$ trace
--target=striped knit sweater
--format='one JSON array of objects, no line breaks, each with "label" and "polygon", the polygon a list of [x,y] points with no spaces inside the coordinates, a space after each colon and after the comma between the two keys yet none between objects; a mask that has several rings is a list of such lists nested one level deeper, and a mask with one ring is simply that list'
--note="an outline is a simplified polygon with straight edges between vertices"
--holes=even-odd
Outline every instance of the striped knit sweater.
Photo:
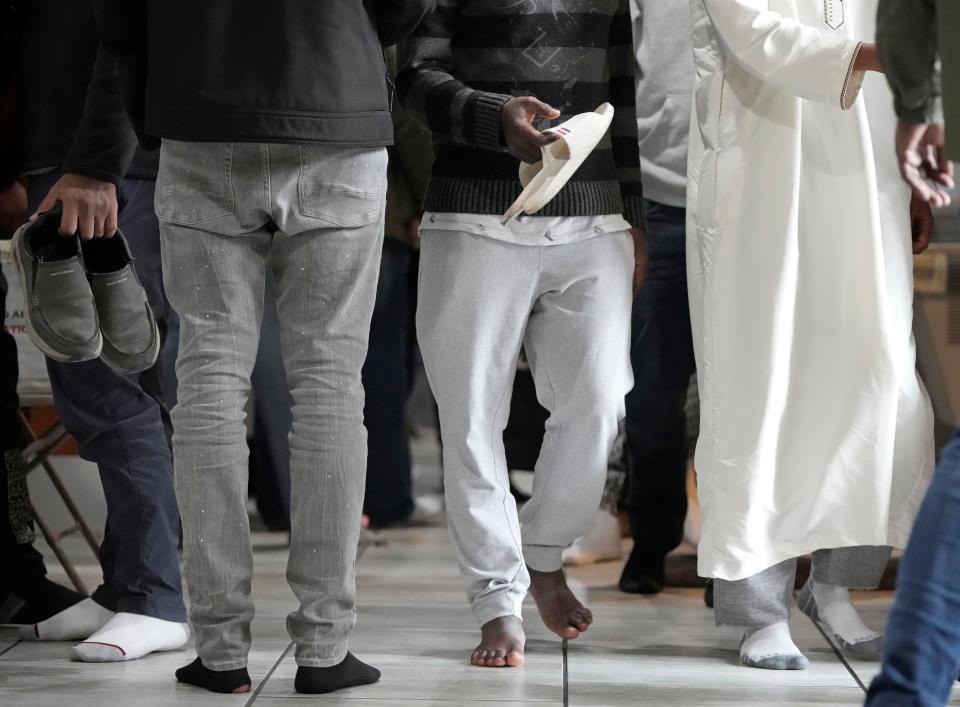
[{"label": "striped knit sweater", "polygon": [[616,108],[612,128],[562,191],[537,216],[586,216],[621,213],[632,225],[642,225],[643,215],[633,73],[635,65],[628,0],[439,0],[437,8],[401,46],[397,89],[403,104],[433,131],[436,158],[424,206],[427,211],[490,214],[503,214],[519,194],[518,160],[507,152],[500,124],[501,107],[513,96],[532,95],[562,111],[560,119],[536,125],[541,129],[563,122],[575,114],[591,111],[607,100]]}]

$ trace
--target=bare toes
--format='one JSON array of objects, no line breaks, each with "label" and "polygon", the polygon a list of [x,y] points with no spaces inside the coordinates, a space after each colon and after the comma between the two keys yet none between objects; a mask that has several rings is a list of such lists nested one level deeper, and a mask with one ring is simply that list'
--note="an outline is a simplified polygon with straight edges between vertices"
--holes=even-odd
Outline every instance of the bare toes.
[{"label": "bare toes", "polygon": [[522,653],[516,651],[512,651],[507,654],[505,661],[507,666],[512,667],[518,667],[524,664],[525,659]]},{"label": "bare toes", "polygon": [[570,611],[568,615],[569,621],[570,624],[576,626],[581,632],[586,630],[592,623],[593,619],[592,612],[585,607],[577,607]]}]

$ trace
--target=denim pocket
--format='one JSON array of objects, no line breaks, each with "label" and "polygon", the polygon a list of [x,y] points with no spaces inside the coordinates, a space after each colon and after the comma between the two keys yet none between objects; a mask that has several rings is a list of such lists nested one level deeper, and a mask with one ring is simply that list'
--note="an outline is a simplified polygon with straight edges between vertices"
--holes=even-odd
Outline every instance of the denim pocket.
[{"label": "denim pocket", "polygon": [[233,214],[235,210],[235,196],[232,183],[232,167],[233,147],[232,143],[192,143],[164,140],[162,145],[155,203],[157,215],[160,220],[186,225],[195,225]]},{"label": "denim pocket", "polygon": [[298,194],[300,211],[303,216],[341,227],[358,227],[377,221],[383,208],[386,161],[386,150],[382,148],[368,148],[350,149],[300,145],[300,172],[298,180]]}]

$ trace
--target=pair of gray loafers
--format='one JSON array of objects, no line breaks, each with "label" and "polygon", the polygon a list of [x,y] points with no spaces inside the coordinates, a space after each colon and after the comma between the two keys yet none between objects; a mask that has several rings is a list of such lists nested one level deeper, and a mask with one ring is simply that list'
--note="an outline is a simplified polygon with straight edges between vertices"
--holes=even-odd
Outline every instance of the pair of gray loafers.
[{"label": "pair of gray loafers", "polygon": [[160,347],[159,331],[145,292],[136,274],[127,242],[119,230],[113,237],[83,241],[77,236],[59,235],[60,209],[43,214],[18,229],[13,238],[12,249],[25,293],[27,322],[31,339],[41,351],[54,361],[72,363],[100,358],[114,369],[124,373],[134,373],[147,369],[155,363]]}]

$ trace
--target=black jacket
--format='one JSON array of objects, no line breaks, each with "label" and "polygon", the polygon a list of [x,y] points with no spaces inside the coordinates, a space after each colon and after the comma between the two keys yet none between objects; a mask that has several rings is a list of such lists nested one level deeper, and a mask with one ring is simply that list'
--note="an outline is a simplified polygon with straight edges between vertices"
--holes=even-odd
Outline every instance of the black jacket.
[{"label": "black jacket", "polygon": [[392,142],[391,95],[381,48],[406,36],[435,5],[435,0],[97,0],[97,21],[105,48],[117,57],[123,79],[127,109],[144,145],[155,144],[160,137],[190,141],[236,141],[313,143],[358,146],[386,145]]},{"label": "black jacket", "polygon": [[94,0],[8,0],[0,5],[0,23],[3,27],[4,41],[0,62],[5,105],[10,100],[12,125],[0,135],[0,189],[22,174],[44,169],[59,168],[117,184],[126,176],[155,179],[158,155],[135,151],[136,139],[122,102],[118,82],[118,68],[108,55],[98,51],[99,42],[94,15]]}]

